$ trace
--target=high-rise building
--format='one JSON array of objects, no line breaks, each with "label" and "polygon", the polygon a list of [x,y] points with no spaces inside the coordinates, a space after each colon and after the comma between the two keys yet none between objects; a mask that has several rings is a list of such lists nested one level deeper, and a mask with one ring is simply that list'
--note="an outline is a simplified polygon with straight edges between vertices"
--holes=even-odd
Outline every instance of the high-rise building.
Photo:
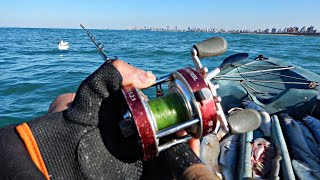
[{"label": "high-rise building", "polygon": [[314,33],[314,26],[311,26],[307,28],[307,33]]},{"label": "high-rise building", "polygon": [[288,29],[287,27],[287,32],[290,33],[294,33],[294,28],[293,27],[289,27]]},{"label": "high-rise building", "polygon": [[280,29],[278,29],[277,33],[282,33],[281,27]]}]

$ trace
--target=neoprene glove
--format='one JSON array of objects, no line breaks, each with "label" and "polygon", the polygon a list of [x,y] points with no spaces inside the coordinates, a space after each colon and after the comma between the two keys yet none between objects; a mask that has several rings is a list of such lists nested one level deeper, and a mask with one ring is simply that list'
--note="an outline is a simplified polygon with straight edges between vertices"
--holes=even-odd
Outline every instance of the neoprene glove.
[{"label": "neoprene glove", "polygon": [[105,62],[102,66],[87,78],[79,87],[74,101],[69,109],[58,113],[51,113],[31,121],[28,124],[32,131],[37,143],[51,179],[139,179],[142,173],[142,162],[138,160],[140,150],[138,144],[132,140],[136,137],[127,138],[123,138],[118,123],[125,108],[123,99],[120,90],[122,78],[117,69],[109,62]]}]

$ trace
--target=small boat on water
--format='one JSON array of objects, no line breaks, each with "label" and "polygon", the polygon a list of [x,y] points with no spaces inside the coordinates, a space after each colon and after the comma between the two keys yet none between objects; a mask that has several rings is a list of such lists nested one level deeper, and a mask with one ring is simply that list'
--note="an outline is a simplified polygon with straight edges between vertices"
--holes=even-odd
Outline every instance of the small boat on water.
[{"label": "small boat on water", "polygon": [[232,64],[221,71],[218,75],[214,77],[214,82],[219,84],[218,94],[222,99],[221,104],[225,111],[235,107],[255,109],[261,114],[262,122],[259,129],[239,135],[227,138],[220,142],[220,151],[218,167],[224,179],[250,179],[254,178],[273,179],[320,179],[320,173],[320,90],[319,86],[320,76],[301,67],[273,58],[266,58],[261,55],[254,59],[247,58]]},{"label": "small boat on water", "polygon": [[61,50],[68,50],[70,46],[68,42],[64,42],[62,39],[58,44],[58,49]]}]

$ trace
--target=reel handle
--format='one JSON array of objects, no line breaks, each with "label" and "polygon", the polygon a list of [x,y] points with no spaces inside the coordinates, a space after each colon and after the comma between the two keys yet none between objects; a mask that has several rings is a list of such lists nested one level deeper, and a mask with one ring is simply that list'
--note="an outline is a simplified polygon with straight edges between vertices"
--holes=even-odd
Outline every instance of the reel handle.
[{"label": "reel handle", "polygon": [[207,72],[206,77],[207,81],[209,81],[213,78],[220,73],[221,70],[230,66],[232,66],[232,64],[236,62],[241,61],[248,58],[249,56],[249,54],[247,53],[238,53],[233,55],[232,55],[226,58],[221,64],[218,68],[216,68],[208,73]]},{"label": "reel handle", "polygon": [[197,50],[197,54],[200,59],[202,58],[216,56],[223,54],[227,49],[227,43],[225,39],[220,37],[213,37],[211,38],[196,44],[192,47],[195,48]]}]

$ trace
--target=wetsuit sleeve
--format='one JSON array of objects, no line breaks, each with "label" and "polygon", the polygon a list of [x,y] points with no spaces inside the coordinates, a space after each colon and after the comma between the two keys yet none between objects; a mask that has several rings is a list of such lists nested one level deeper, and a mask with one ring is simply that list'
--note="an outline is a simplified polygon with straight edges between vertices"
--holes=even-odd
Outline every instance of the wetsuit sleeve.
[{"label": "wetsuit sleeve", "polygon": [[45,179],[40,170],[36,166],[31,159],[23,143],[18,134],[15,130],[15,126],[7,126],[7,127],[0,129],[0,179],[21,180],[41,179]]}]

